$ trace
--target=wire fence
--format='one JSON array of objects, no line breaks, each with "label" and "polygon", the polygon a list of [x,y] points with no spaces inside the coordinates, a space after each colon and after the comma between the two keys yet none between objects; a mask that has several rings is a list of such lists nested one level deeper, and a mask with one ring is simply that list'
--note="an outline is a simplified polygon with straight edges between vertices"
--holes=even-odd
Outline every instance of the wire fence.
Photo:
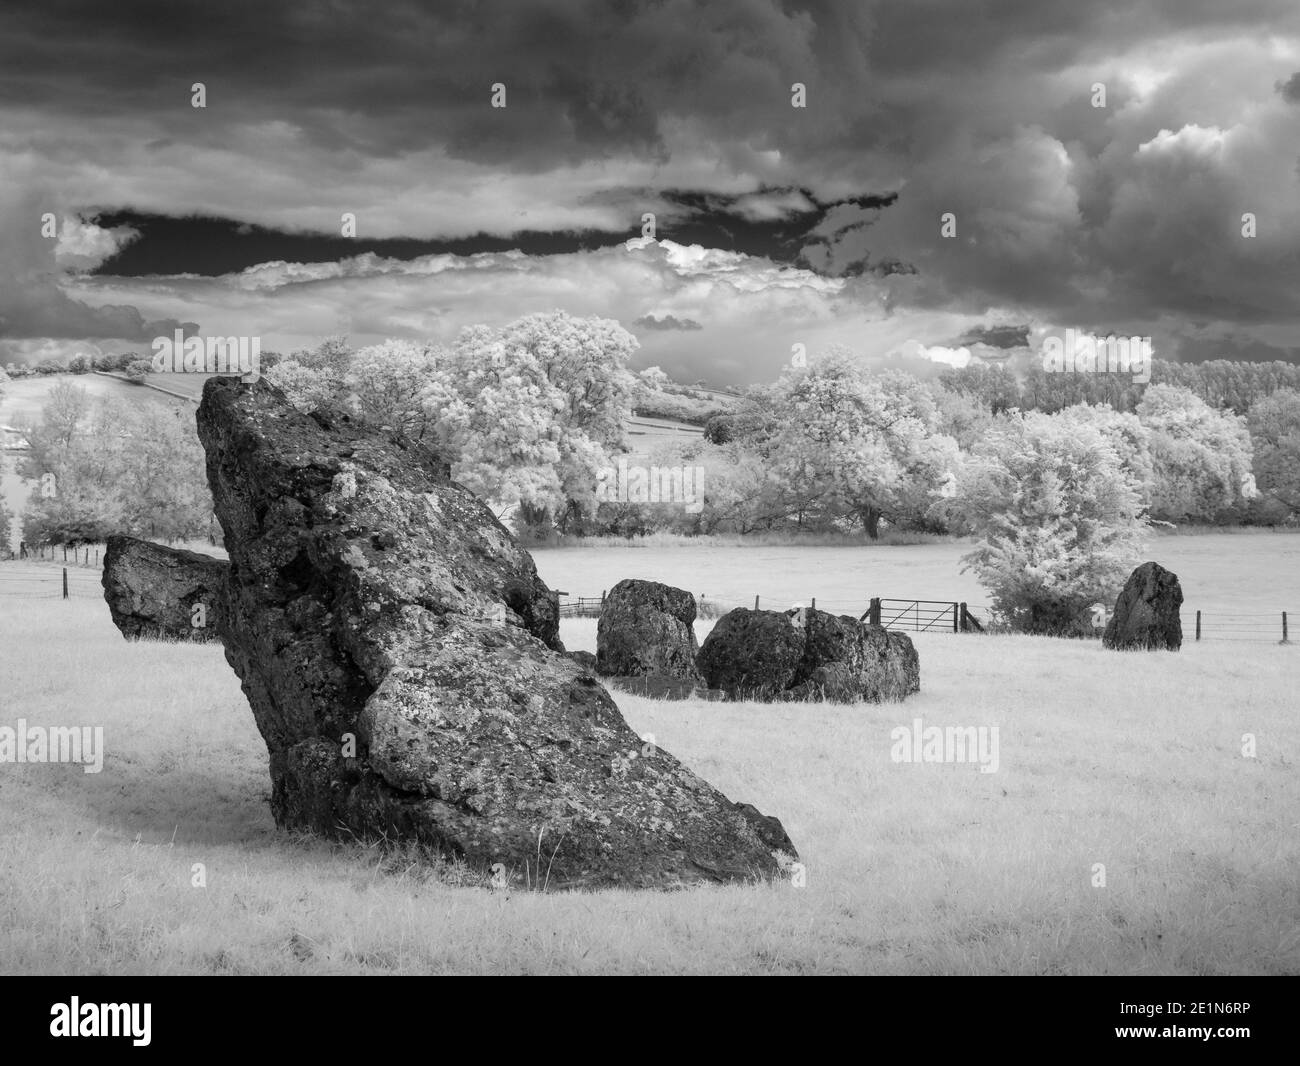
[{"label": "wire fence", "polygon": [[[812,596],[797,603],[786,603],[782,598],[760,596],[753,597],[752,608],[785,611],[797,606],[811,607],[839,615],[849,615],[893,629],[921,632],[980,632],[994,627],[998,621],[992,606],[954,601],[935,601],[894,598],[872,598],[853,600],[826,600]],[[1242,613],[1196,610],[1183,612],[1184,638],[1196,641],[1241,641],[1289,644],[1289,611]],[[560,602],[561,617],[599,617],[607,592],[598,597],[580,597]],[[698,618],[717,618],[735,608],[751,606],[750,601],[722,600],[701,594],[696,597]]]},{"label": "wire fence", "polygon": [[1288,612],[1251,613],[1205,612],[1198,610],[1195,614],[1195,640],[1232,641],[1274,641],[1281,644],[1290,644],[1289,635]]},{"label": "wire fence", "polygon": [[[814,597],[792,603],[759,594],[753,597],[753,609],[788,610],[797,607],[808,607],[839,615],[849,615],[893,629],[938,632],[979,632],[995,622],[991,607],[957,601],[935,601],[880,598],[827,600]],[[103,598],[101,555],[94,549],[79,550],[74,563],[72,551],[66,566],[61,561],[61,551],[45,549],[45,556],[0,562],[0,598],[48,599]],[[1197,641],[1269,642],[1289,645],[1289,611],[1243,613],[1196,610],[1191,618],[1184,612],[1185,636]],[[559,602],[560,617],[599,617],[607,593],[597,597],[576,597]],[[696,597],[698,618],[717,618],[738,607],[750,607],[749,603],[700,595]]]},{"label": "wire fence", "polygon": [[80,567],[45,564],[32,565],[23,561],[14,563],[0,563],[0,598],[14,597],[29,599],[63,599],[93,597],[102,598],[101,570],[93,567]]},{"label": "wire fence", "polygon": [[[759,594],[753,597],[752,608],[785,611],[802,607],[820,610],[835,615],[847,615],[891,628],[918,631],[980,631],[993,620],[991,609],[982,605],[972,605],[959,601],[934,601],[872,597],[860,599],[828,599],[816,597],[788,603],[781,599]],[[560,602],[560,617],[599,617],[608,591],[597,597],[580,597]],[[696,596],[697,618],[718,618],[736,608],[750,606],[750,602],[711,597],[701,593]]]}]

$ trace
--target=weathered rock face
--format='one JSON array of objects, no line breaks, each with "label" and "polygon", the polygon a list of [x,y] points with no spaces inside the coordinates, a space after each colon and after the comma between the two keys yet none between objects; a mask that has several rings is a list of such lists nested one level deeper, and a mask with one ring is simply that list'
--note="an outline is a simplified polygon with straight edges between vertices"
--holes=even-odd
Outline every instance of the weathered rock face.
[{"label": "weathered rock face", "polygon": [[595,655],[589,652],[581,651],[567,651],[566,656],[585,670],[595,676],[597,672],[597,660]]},{"label": "weathered rock face", "polygon": [[872,702],[899,701],[920,690],[919,657],[911,640],[906,634],[890,631],[882,626],[868,624],[849,616],[835,616],[816,610],[802,611],[805,636],[804,654],[791,687],[791,697],[848,701],[860,699]]},{"label": "weathered rock face", "polygon": [[606,595],[597,626],[597,659],[599,672],[606,676],[628,676],[651,675],[695,681],[701,680],[695,663],[699,648],[693,629],[696,613],[695,599],[689,592],[652,581],[629,579],[621,581]]},{"label": "weathered rock face", "polygon": [[224,596],[228,567],[225,562],[190,551],[172,549],[124,535],[108,536],[101,582],[113,621],[127,639],[150,639],[209,643],[219,639],[217,624],[224,611]]},{"label": "weathered rock face", "polygon": [[721,689],[736,698],[765,699],[777,698],[793,681],[804,652],[804,635],[783,613],[738,608],[721,617],[705,639],[698,657],[698,666],[709,687]]},{"label": "weathered rock face", "polygon": [[626,725],[609,695],[584,668],[561,654],[555,598],[536,573],[531,559],[476,497],[448,479],[440,457],[401,438],[293,410],[273,386],[216,378],[207,382],[197,418],[209,479],[230,556],[229,615],[220,633],[270,752],[273,812],[280,826],[310,828],[325,835],[416,839],[459,856],[481,871],[503,863],[508,877],[556,887],[595,886],[657,887],[780,876],[779,851],[794,851],[783,830],[719,793],[661,749],[641,758],[642,740]]},{"label": "weathered rock face", "polygon": [[1133,571],[1116,601],[1113,613],[1103,635],[1103,645],[1107,648],[1121,650],[1180,650],[1182,639],[1180,612],[1183,596],[1177,576],[1155,562],[1146,562]]},{"label": "weathered rock face", "polygon": [[739,608],[724,616],[705,640],[698,662],[708,684],[725,690],[734,698],[896,702],[919,690],[919,658],[909,637],[847,616],[833,616],[821,611],[764,612]]}]

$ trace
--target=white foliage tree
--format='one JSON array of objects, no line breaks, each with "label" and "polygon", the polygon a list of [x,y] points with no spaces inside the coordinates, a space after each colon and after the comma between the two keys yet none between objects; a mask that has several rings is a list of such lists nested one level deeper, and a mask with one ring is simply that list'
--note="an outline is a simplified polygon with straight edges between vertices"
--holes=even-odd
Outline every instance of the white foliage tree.
[{"label": "white foliage tree", "polygon": [[435,436],[437,423],[457,397],[438,370],[439,358],[446,354],[427,344],[391,338],[380,344],[361,348],[353,354],[341,378],[351,407],[365,421],[398,429],[413,440],[422,441]]},{"label": "white foliage tree", "polygon": [[1154,479],[1151,507],[1154,516],[1171,521],[1215,517],[1219,512],[1258,495],[1252,470],[1253,448],[1245,418],[1226,411],[1216,411],[1188,389],[1167,385],[1149,385],[1135,413],[1149,433]]},{"label": "white foliage tree", "polygon": [[955,440],[937,433],[938,410],[922,384],[900,373],[869,377],[851,353],[834,348],[805,369],[786,371],[776,389],[776,406],[783,424],[768,451],[779,477],[794,490],[811,492],[828,512],[852,518],[874,539],[880,520],[885,517],[914,519],[927,513],[937,499],[937,491],[959,459]]},{"label": "white foliage tree", "polygon": [[517,506],[525,521],[534,524],[575,511],[588,514],[595,508],[596,475],[623,441],[623,418],[628,412],[634,381],[625,364],[638,342],[613,320],[576,318],[563,312],[529,315],[498,330],[481,325],[464,330],[438,372],[447,387],[462,401],[444,413],[445,432],[456,458],[455,474],[466,486],[504,506]]},{"label": "white foliage tree", "polygon": [[966,467],[961,493],[968,522],[982,541],[962,560],[991,592],[996,609],[1019,631],[1053,635],[1083,635],[1091,632],[1090,605],[1112,601],[1144,549],[1146,528],[1140,494],[1109,436],[1096,424],[1032,412],[1003,419],[978,443]]}]

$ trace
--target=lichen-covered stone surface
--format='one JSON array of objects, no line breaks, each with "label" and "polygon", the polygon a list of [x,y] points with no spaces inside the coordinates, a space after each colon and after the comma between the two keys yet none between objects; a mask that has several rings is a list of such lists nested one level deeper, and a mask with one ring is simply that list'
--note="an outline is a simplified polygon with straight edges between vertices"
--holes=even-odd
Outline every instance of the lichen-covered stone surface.
[{"label": "lichen-covered stone surface", "polygon": [[697,662],[709,686],[725,690],[731,698],[765,700],[899,701],[920,690],[919,657],[909,637],[853,618],[810,609],[775,612],[737,608],[723,617],[705,639]]},{"label": "lichen-covered stone surface", "polygon": [[696,682],[702,680],[695,663],[699,650],[693,627],[696,617],[696,603],[692,593],[657,582],[637,579],[619,581],[606,595],[597,626],[597,660],[599,672],[604,676],[632,677],[650,675]]},{"label": "lichen-covered stone surface", "polygon": [[329,836],[420,840],[486,871],[501,862],[509,879],[556,887],[670,887],[697,882],[779,877],[795,850],[777,820],[732,802],[657,746],[645,758],[642,739],[625,723],[610,696],[586,668],[561,654],[556,598],[537,575],[532,561],[479,499],[449,479],[441,457],[401,437],[294,410],[272,385],[214,378],[206,384],[197,419],[210,483],[230,558],[229,612],[220,633],[270,752],[273,812],[281,827],[308,827]]},{"label": "lichen-covered stone surface", "polygon": [[219,639],[217,623],[223,612],[223,593],[226,582],[227,563],[192,551],[173,549],[125,535],[112,535],[107,538],[101,582],[113,622],[127,639],[147,639],[210,643]]}]

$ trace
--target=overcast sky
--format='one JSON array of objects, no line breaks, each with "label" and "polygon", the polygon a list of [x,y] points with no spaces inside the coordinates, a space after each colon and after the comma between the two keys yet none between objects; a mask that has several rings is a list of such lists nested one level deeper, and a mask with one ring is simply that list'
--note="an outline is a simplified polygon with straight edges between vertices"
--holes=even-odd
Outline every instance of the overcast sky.
[{"label": "overcast sky", "polygon": [[[796,342],[815,350],[838,341],[875,360],[900,351],[940,358],[971,342],[1073,328],[1153,336],[1157,356],[1300,360],[1300,7],[1294,0],[892,0],[782,4],[772,0],[401,3],[76,3],[6,0],[0,8],[0,361],[138,347],[179,324],[209,334],[262,336],[264,349],[289,350],[341,331],[360,344],[391,336],[450,341],[461,327],[555,308],[618,319],[642,341],[636,363],[719,384],[772,380]],[[656,214],[658,242],[639,241],[644,212]],[[58,240],[41,237],[43,212],[62,220]],[[491,107],[493,83],[505,84],[506,107]],[[192,107],[193,83],[204,83],[207,107]],[[343,214],[356,215],[356,238],[342,237]],[[792,107],[793,83],[806,86],[806,107]],[[955,215],[956,237],[941,235],[943,213]],[[1256,237],[1242,236],[1245,213],[1255,215]]]}]

